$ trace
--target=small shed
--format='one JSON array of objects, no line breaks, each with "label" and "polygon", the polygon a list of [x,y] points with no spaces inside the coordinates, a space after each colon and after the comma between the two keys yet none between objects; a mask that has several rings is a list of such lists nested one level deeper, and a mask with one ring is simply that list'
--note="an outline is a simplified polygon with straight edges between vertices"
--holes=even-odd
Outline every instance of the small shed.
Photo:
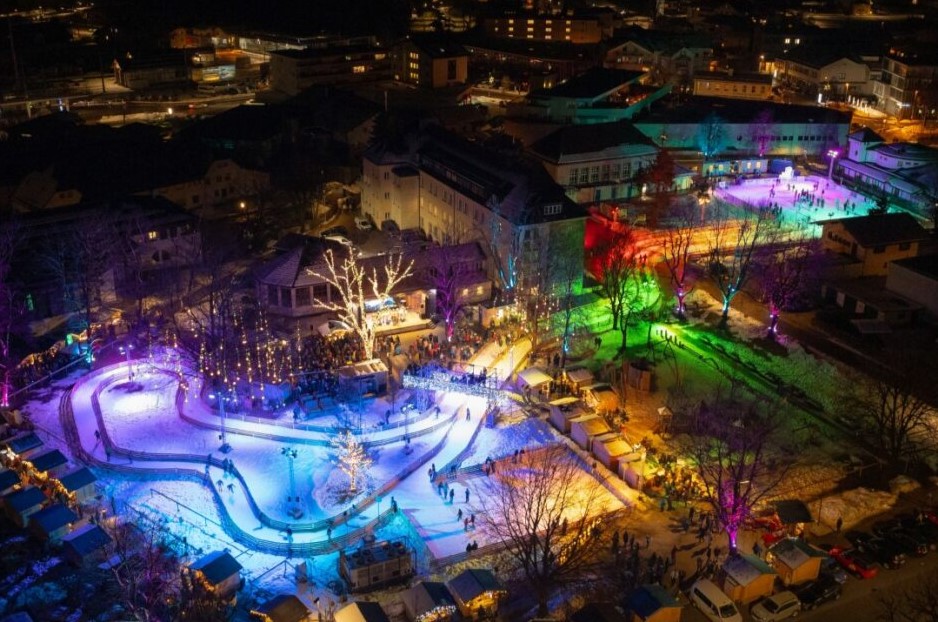
[{"label": "small shed", "polygon": [[571,421],[571,431],[570,435],[573,441],[584,450],[590,451],[592,443],[595,438],[611,432],[610,428],[603,418],[596,415],[588,415]]},{"label": "small shed", "polygon": [[609,384],[602,383],[585,386],[583,392],[584,398],[587,404],[598,412],[614,412],[620,409],[620,403],[618,395]]},{"label": "small shed", "polygon": [[633,451],[632,447],[620,434],[612,432],[595,438],[592,444],[592,452],[596,459],[614,473],[618,471],[620,457],[629,455]]},{"label": "small shed", "polygon": [[89,468],[85,467],[81,467],[63,475],[57,479],[61,489],[73,502],[82,503],[89,500],[94,497],[96,493],[95,486],[96,478]]},{"label": "small shed", "polygon": [[29,521],[29,528],[40,541],[56,543],[71,531],[73,524],[78,520],[78,516],[69,508],[63,504],[55,503],[41,510],[30,516]]},{"label": "small shed", "polygon": [[388,385],[388,369],[385,363],[379,359],[372,359],[341,367],[335,371],[338,382],[343,391],[363,397],[370,396],[379,396],[386,393]]},{"label": "small shed", "polygon": [[223,600],[231,600],[239,588],[241,579],[240,574],[242,567],[227,551],[215,551],[192,563],[188,569],[208,592]]},{"label": "small shed", "polygon": [[81,566],[87,562],[104,556],[103,552],[112,541],[111,537],[97,524],[88,524],[76,529],[62,538],[63,552],[66,559],[75,566]]},{"label": "small shed", "polygon": [[5,460],[11,460],[17,456],[25,458],[38,453],[44,442],[33,432],[26,432],[0,442],[0,453],[6,456]]},{"label": "small shed", "polygon": [[310,619],[310,611],[307,607],[295,594],[280,594],[251,610],[251,615],[263,622],[305,622]]},{"label": "small shed", "polygon": [[62,470],[68,463],[67,459],[58,449],[54,449],[37,455],[24,460],[30,464],[36,473],[41,479],[45,479],[59,472],[63,472]]},{"label": "small shed", "polygon": [[414,622],[439,622],[453,620],[457,610],[454,599],[445,585],[440,582],[421,581],[403,593],[404,606],[408,619]]},{"label": "small shed", "polygon": [[467,569],[446,583],[462,616],[471,619],[495,615],[500,603],[508,595],[507,591],[491,571],[484,569]]},{"label": "small shed", "polygon": [[549,419],[552,425],[558,430],[564,434],[570,434],[570,423],[573,419],[583,416],[588,413],[582,401],[574,397],[564,397],[550,402],[550,412]]},{"label": "small shed", "polygon": [[13,491],[13,488],[21,483],[20,477],[18,473],[11,469],[0,470],[0,495],[5,495]]},{"label": "small shed", "polygon": [[811,546],[799,538],[786,538],[781,540],[769,549],[767,557],[769,562],[776,571],[785,585],[793,585],[816,579],[819,575],[822,561],[827,554]]},{"label": "small shed", "polygon": [[337,611],[334,616],[334,622],[390,622],[390,619],[378,603],[363,601],[357,601],[349,604]]},{"label": "small shed", "polygon": [[781,500],[774,503],[775,513],[788,535],[795,536],[802,534],[806,523],[814,523],[814,519],[809,509],[805,503],[799,500]]},{"label": "small shed", "polygon": [[596,602],[587,604],[572,614],[569,618],[570,622],[628,622],[624,611],[614,603],[610,602]]},{"label": "small shed", "polygon": [[533,391],[539,389],[553,381],[553,379],[541,369],[534,367],[530,367],[520,371],[517,375],[517,384],[519,389],[529,388]]},{"label": "small shed", "polygon": [[40,489],[31,486],[26,488],[9,493],[3,497],[3,501],[4,509],[8,517],[18,526],[22,528],[26,527],[30,516],[34,514],[40,510],[42,505],[47,499]]},{"label": "small shed", "polygon": [[671,594],[660,585],[656,584],[644,584],[633,592],[628,602],[629,622],[680,622],[682,606]]},{"label": "small shed", "polygon": [[777,577],[776,571],[762,560],[754,555],[738,554],[724,561],[720,574],[721,588],[733,601],[747,604],[773,593],[774,589],[774,583]]},{"label": "small shed", "polygon": [[567,381],[569,382],[573,391],[578,394],[582,388],[593,383],[594,379],[594,375],[589,369],[583,368],[574,368],[572,369],[567,369],[565,373]]}]

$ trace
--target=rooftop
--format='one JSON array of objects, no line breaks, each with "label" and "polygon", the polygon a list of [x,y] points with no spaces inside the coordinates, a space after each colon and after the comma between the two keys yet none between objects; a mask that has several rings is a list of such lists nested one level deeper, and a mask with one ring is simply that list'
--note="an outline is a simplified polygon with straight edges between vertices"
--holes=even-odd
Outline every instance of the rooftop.
[{"label": "rooftop", "polygon": [[646,123],[700,123],[712,115],[728,123],[755,123],[768,112],[775,123],[808,123],[846,125],[850,123],[852,113],[829,108],[805,105],[782,104],[774,102],[692,96],[681,99],[674,98],[663,100],[653,108],[647,109],[632,121],[638,126]]},{"label": "rooftop", "polygon": [[921,255],[923,256],[913,257],[892,262],[893,264],[938,281],[938,255]]},{"label": "rooftop", "polygon": [[35,456],[28,460],[38,472],[45,472],[68,463],[66,458],[57,448],[39,455]]},{"label": "rooftop", "polygon": [[33,508],[45,502],[46,498],[40,489],[33,487],[29,487],[8,494],[3,497],[6,504],[15,512],[19,513],[25,510]]},{"label": "rooftop", "polygon": [[212,584],[219,584],[240,571],[243,567],[226,551],[215,551],[201,558],[190,565],[190,569],[200,571],[208,582]]},{"label": "rooftop", "polygon": [[390,622],[387,615],[378,603],[365,601],[353,602],[338,610],[334,616],[334,622]]},{"label": "rooftop", "polygon": [[86,467],[80,467],[58,478],[59,482],[68,492],[73,492],[97,481],[91,470]]},{"label": "rooftop", "polygon": [[42,440],[33,432],[28,432],[0,442],[0,447],[6,447],[15,454],[19,454],[32,449],[42,446],[43,444]]},{"label": "rooftop", "polygon": [[292,594],[280,594],[270,599],[264,603],[254,608],[254,610],[269,617],[274,622],[303,622],[310,612],[307,606],[296,596]]},{"label": "rooftop", "polygon": [[643,619],[647,618],[662,608],[680,608],[681,606],[677,600],[661,586],[657,584],[647,584],[642,586],[633,593],[629,600],[629,608]]},{"label": "rooftop", "polygon": [[63,544],[73,549],[78,555],[82,557],[95,551],[105,546],[111,542],[111,538],[100,526],[93,524],[88,524],[79,528],[67,535],[63,539]]},{"label": "rooftop", "polygon": [[723,571],[741,586],[746,586],[759,577],[766,574],[776,575],[776,571],[769,566],[761,559],[753,555],[741,554],[730,558],[723,564]]},{"label": "rooftop", "polygon": [[30,525],[34,525],[45,534],[49,534],[79,519],[73,511],[63,504],[53,504],[30,516]]},{"label": "rooftop", "polygon": [[865,247],[919,241],[928,237],[927,232],[913,216],[903,212],[898,213],[878,214],[830,220],[824,224],[841,224],[848,233],[853,236],[860,245]]},{"label": "rooftop", "polygon": [[655,151],[654,142],[638,130],[629,121],[618,121],[620,122],[563,126],[532,144],[530,150],[534,153],[554,162],[561,162],[564,156],[594,153],[624,145],[640,145],[648,147]]},{"label": "rooftop", "polygon": [[537,94],[552,97],[583,99],[594,99],[634,82],[646,74],[643,72],[617,69],[593,68],[554,87]]},{"label": "rooftop", "polygon": [[5,490],[21,482],[19,476],[15,471],[10,469],[5,469],[0,472],[0,491]]},{"label": "rooftop", "polygon": [[447,584],[451,592],[463,602],[469,602],[486,592],[491,591],[503,591],[505,589],[492,572],[486,569],[466,569],[448,582]]}]

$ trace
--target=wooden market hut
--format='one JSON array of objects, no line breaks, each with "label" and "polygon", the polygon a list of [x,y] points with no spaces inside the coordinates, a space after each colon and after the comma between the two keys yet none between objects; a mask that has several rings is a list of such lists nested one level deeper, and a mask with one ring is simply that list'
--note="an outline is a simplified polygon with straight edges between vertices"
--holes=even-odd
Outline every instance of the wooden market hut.
[{"label": "wooden market hut", "polygon": [[241,579],[240,573],[242,566],[227,551],[215,551],[203,557],[189,565],[186,570],[194,580],[201,584],[207,592],[222,600],[232,600],[240,587]]},{"label": "wooden market hut", "polygon": [[738,554],[724,561],[717,582],[723,591],[733,600],[740,603],[747,604],[773,593],[775,581],[778,575],[775,570],[761,559],[753,555],[745,554]]},{"label": "wooden market hut", "polygon": [[96,478],[89,468],[85,467],[80,467],[61,476],[57,481],[62,492],[74,503],[83,503],[93,498],[96,494],[95,484]]},{"label": "wooden market hut", "polygon": [[81,566],[88,562],[96,562],[113,540],[98,524],[88,524],[76,529],[62,538],[63,550],[64,557],[75,566]]},{"label": "wooden market hut", "polygon": [[618,466],[617,470],[619,477],[629,485],[631,489],[641,490],[644,484],[644,477],[646,452],[643,448],[639,450],[631,452],[618,457]]},{"label": "wooden market hut", "polygon": [[582,388],[593,383],[594,379],[594,375],[589,369],[583,368],[568,368],[565,372],[566,379],[570,386],[572,392],[577,396],[582,389]]},{"label": "wooden market hut", "polygon": [[462,616],[469,619],[480,618],[493,615],[498,609],[500,602],[508,595],[507,591],[490,570],[484,569],[467,569],[446,583]]},{"label": "wooden market hut", "polygon": [[18,526],[22,528],[26,527],[30,516],[39,511],[47,499],[40,489],[30,486],[7,494],[2,497],[5,514]]},{"label": "wooden market hut", "polygon": [[605,383],[599,383],[597,384],[589,385],[583,388],[583,396],[587,404],[597,412],[604,413],[617,412],[620,408],[620,403],[619,396],[609,384]]},{"label": "wooden market hut", "polygon": [[251,615],[262,622],[307,622],[310,618],[310,609],[294,594],[280,594],[259,605],[251,610]]},{"label": "wooden market hut", "polygon": [[334,622],[390,622],[390,619],[378,603],[363,601],[351,602],[334,614]]},{"label": "wooden market hut", "polygon": [[558,430],[564,434],[569,434],[572,420],[585,415],[589,413],[582,401],[574,397],[564,397],[550,402],[550,410],[549,419],[551,424]]},{"label": "wooden market hut", "polygon": [[13,491],[15,487],[19,485],[21,482],[19,474],[15,471],[11,469],[0,469],[0,496],[5,495]]},{"label": "wooden market hut", "polygon": [[630,454],[633,448],[620,434],[611,431],[611,433],[596,437],[593,441],[592,446],[592,452],[598,461],[609,469],[615,474],[618,470],[618,466],[620,457]]},{"label": "wooden market hut", "polygon": [[26,458],[39,452],[44,442],[33,432],[26,432],[16,436],[0,441],[0,456],[7,467],[17,458]]},{"label": "wooden market hut", "polygon": [[610,428],[603,418],[596,415],[588,415],[571,421],[571,430],[570,435],[572,439],[578,446],[587,451],[591,451],[591,446],[595,438],[611,432]]},{"label": "wooden market hut", "polygon": [[821,565],[826,553],[808,544],[799,538],[784,538],[771,547],[768,552],[767,558],[785,585],[794,585],[813,580],[819,577]]},{"label": "wooden market hut", "polygon": [[61,472],[67,466],[68,462],[67,458],[57,448],[49,451],[24,459],[24,465],[28,465],[32,468],[37,479],[42,482],[46,481],[49,477]]},{"label": "wooden market hut", "polygon": [[421,581],[404,592],[403,597],[404,606],[407,618],[413,622],[440,622],[452,620],[456,617],[457,608],[454,599],[444,583],[436,582]]},{"label": "wooden market hut", "polygon": [[41,510],[30,516],[29,521],[29,529],[37,539],[43,542],[57,543],[72,530],[73,525],[79,518],[71,509],[64,505],[56,503]]},{"label": "wooden market hut", "polygon": [[530,367],[520,371],[517,375],[517,383],[518,389],[522,391],[529,390],[532,392],[545,392],[553,380],[550,376],[540,369],[535,367]]},{"label": "wooden market hut", "polygon": [[681,618],[682,606],[665,588],[657,584],[644,584],[633,592],[628,602],[629,622],[680,622]]}]

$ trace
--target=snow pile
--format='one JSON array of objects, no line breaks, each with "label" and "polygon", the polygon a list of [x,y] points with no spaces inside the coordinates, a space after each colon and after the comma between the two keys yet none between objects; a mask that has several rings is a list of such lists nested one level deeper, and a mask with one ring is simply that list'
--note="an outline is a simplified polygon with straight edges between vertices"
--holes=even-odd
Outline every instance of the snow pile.
[{"label": "snow pile", "polygon": [[890,492],[870,490],[863,487],[847,491],[837,496],[825,498],[821,504],[819,522],[828,525],[835,525],[838,518],[842,518],[844,528],[850,528],[868,518],[882,514],[891,510],[897,502],[897,494]]},{"label": "snow pile", "polygon": [[890,480],[889,485],[890,490],[893,494],[897,495],[914,491],[922,487],[917,481],[903,475],[900,475]]}]

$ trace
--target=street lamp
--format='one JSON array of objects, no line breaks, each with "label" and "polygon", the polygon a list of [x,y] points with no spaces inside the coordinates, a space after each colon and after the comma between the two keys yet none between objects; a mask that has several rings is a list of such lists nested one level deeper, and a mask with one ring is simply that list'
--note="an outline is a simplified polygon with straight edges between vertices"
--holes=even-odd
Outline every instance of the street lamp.
[{"label": "street lamp", "polygon": [[135,347],[131,344],[127,344],[120,347],[120,352],[125,355],[126,363],[128,367],[128,380],[132,381],[134,377],[133,369],[131,359],[131,352]]},{"label": "street lamp", "polygon": [[[287,458],[289,467],[290,495],[287,502],[291,504],[296,497],[295,490],[295,478],[294,461],[298,455],[298,451],[290,447],[281,447],[281,454]],[[294,511],[294,515],[298,515],[298,511]],[[293,507],[299,508],[298,505]]]},{"label": "street lamp", "polygon": [[232,449],[231,445],[227,442],[226,425],[226,402],[229,398],[226,390],[224,389],[215,394],[210,394],[210,397],[216,399],[219,405],[219,409],[221,425],[221,432],[219,436],[219,439],[222,443],[218,450],[224,453],[229,453]]},{"label": "street lamp", "polygon": [[832,174],[836,158],[838,157],[839,151],[835,149],[830,149],[827,154],[830,159],[829,171],[828,180],[832,179]]}]

